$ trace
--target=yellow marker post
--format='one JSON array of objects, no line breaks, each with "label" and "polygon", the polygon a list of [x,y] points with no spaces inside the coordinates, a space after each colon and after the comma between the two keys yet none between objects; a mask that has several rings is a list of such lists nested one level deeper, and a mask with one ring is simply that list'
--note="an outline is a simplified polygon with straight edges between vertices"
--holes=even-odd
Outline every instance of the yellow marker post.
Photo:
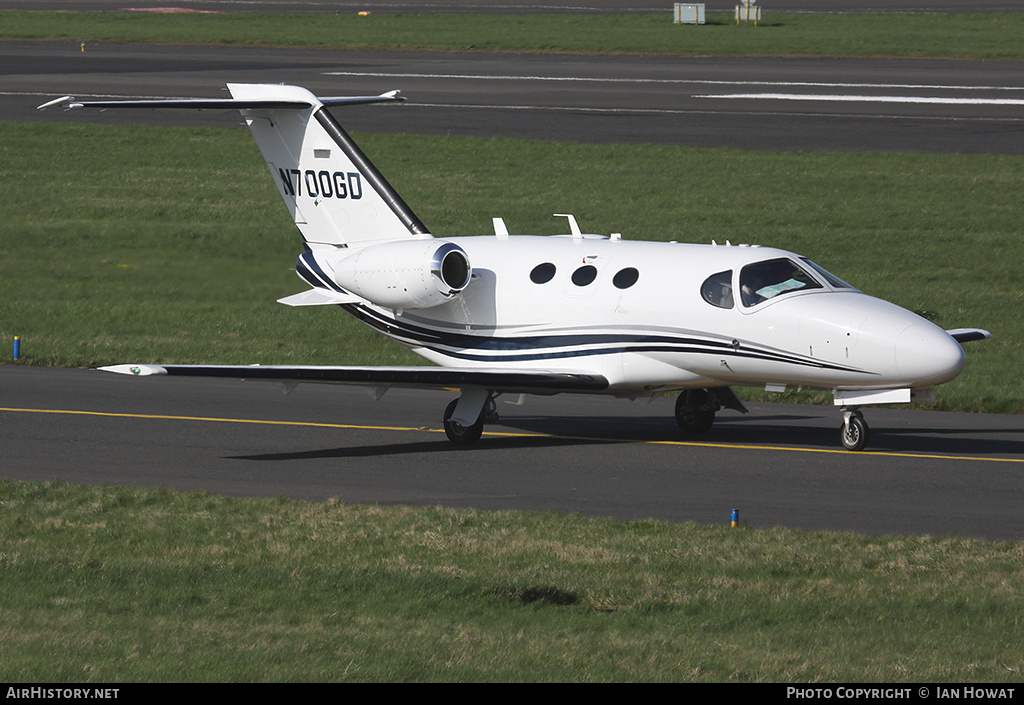
[{"label": "yellow marker post", "polygon": [[731,527],[736,529],[739,525],[739,514],[738,509],[733,509],[731,516]]}]

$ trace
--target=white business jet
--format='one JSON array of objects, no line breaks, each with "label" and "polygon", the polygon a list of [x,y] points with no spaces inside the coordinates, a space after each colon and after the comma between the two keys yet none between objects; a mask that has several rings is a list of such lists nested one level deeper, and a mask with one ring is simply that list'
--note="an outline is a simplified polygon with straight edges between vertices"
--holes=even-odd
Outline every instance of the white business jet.
[{"label": "white business jet", "polygon": [[290,306],[336,305],[437,365],[419,367],[153,365],[125,364],[101,369],[133,375],[180,375],[275,380],[290,386],[305,382],[367,385],[378,398],[391,386],[458,390],[461,394],[444,411],[444,429],[453,444],[472,444],[480,438],[484,423],[496,419],[494,399],[501,394],[588,393],[635,399],[679,391],[674,415],[684,433],[706,433],[721,407],[747,412],[731,386],[762,386],[769,390],[810,389],[830,391],[843,411],[841,442],[846,449],[862,450],[869,436],[860,405],[934,400],[934,387],[955,378],[966,365],[961,342],[991,337],[981,329],[944,330],[903,308],[864,294],[801,255],[767,247],[646,242],[582,233],[574,217],[565,213],[570,233],[558,236],[510,235],[502,219],[494,218],[494,235],[436,239],[328,111],[330,107],[403,100],[396,91],[375,97],[320,98],[298,86],[229,83],[230,99],[79,101],[69,96],[45,103],[44,107],[238,109],[246,120],[306,246],[295,267],[310,289],[280,300]]}]

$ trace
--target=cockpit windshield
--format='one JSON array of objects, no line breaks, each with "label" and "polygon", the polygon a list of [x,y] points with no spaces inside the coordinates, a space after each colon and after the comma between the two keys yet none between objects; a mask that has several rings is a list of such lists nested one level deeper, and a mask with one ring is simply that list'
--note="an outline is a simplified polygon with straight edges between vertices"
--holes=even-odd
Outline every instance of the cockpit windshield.
[{"label": "cockpit windshield", "polygon": [[802,258],[803,263],[811,267],[831,286],[838,289],[850,289],[857,290],[853,286],[842,280],[807,258]]},{"label": "cockpit windshield", "polygon": [[782,294],[813,289],[822,289],[822,285],[810,274],[795,262],[787,258],[779,258],[747,265],[740,271],[740,280],[741,298],[744,306],[751,307]]}]

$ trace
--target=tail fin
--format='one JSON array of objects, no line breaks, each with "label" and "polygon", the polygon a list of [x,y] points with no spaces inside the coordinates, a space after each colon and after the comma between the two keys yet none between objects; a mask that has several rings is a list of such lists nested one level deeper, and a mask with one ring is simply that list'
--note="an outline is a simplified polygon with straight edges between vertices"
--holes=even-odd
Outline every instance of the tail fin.
[{"label": "tail fin", "polygon": [[379,96],[332,98],[319,98],[302,87],[271,84],[228,84],[233,99],[191,99],[83,101],[67,96],[45,103],[40,109],[57,106],[69,108],[139,108],[238,109],[246,119],[289,211],[307,244],[354,248],[393,241],[431,238],[429,231],[349,136],[326,108],[333,106],[401,100],[396,91]]},{"label": "tail fin", "polygon": [[[302,109],[253,108],[242,111],[282,196],[306,242],[356,248],[390,241],[430,238],[428,230],[360,149],[327,109],[332,99],[320,99],[301,87],[261,84],[228,84],[233,98],[242,101],[304,101],[310,106]],[[333,104],[344,103],[347,99],[337,99]],[[386,96],[398,100],[396,93]]]}]

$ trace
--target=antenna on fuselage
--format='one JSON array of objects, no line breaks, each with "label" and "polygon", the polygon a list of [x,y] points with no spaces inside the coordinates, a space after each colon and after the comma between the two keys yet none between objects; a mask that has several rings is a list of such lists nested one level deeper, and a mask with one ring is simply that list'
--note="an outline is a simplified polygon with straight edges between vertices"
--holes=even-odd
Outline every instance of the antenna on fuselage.
[{"label": "antenna on fuselage", "polygon": [[506,225],[501,217],[493,217],[492,222],[496,238],[500,240],[505,240],[509,237],[509,232]]},{"label": "antenna on fuselage", "polygon": [[575,241],[582,241],[582,233],[573,214],[561,214],[557,213],[552,215],[556,217],[564,217],[568,218],[571,233]]}]

